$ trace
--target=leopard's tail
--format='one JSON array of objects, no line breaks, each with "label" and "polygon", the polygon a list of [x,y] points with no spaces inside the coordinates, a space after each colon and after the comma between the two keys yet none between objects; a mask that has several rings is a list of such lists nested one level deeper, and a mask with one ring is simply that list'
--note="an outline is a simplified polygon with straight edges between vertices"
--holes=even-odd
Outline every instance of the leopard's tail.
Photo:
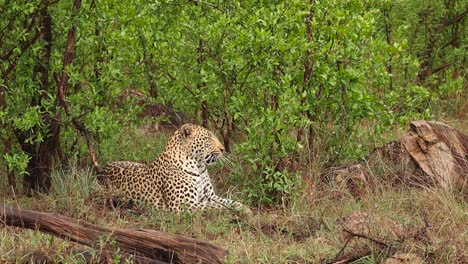
[{"label": "leopard's tail", "polygon": [[95,173],[99,176],[102,175],[103,171],[103,169],[99,164],[96,157],[93,145],[91,143],[88,139],[88,137],[86,137],[89,153],[89,155],[93,164],[93,169]]},{"label": "leopard's tail", "polygon": [[93,150],[91,148],[90,150],[90,157],[93,164],[93,170],[98,176],[98,178],[102,178],[103,173],[104,171],[103,167],[98,164],[100,163],[98,163],[95,155]]}]

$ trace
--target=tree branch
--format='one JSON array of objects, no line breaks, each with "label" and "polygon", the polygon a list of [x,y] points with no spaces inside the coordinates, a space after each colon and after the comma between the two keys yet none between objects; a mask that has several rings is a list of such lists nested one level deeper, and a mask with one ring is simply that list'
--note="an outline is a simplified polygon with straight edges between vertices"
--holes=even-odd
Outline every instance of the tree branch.
[{"label": "tree branch", "polygon": [[[158,70],[163,73],[172,80],[174,81],[178,81],[172,74],[166,71],[160,67],[156,65],[153,66]],[[185,89],[195,97],[196,97],[196,95],[189,86],[185,84],[181,84]]]},{"label": "tree branch", "polygon": [[468,13],[468,10],[466,10],[461,13],[450,19],[445,20],[441,21],[440,25],[439,26],[436,31],[436,33],[439,33],[444,27],[457,23],[461,22]]},{"label": "tree branch", "polygon": [[[81,5],[81,0],[75,0],[72,11],[72,25],[68,32],[67,42],[63,58],[63,64],[61,74],[55,74],[54,76],[56,81],[58,94],[57,98],[58,102],[63,108],[68,116],[71,116],[71,111],[70,106],[66,100],[66,95],[68,91],[70,85],[68,81],[67,68],[73,61],[75,52],[76,36],[76,30],[77,28],[76,23],[74,20],[78,13],[80,9]],[[98,167],[98,163],[95,155],[95,151],[92,142],[92,134],[80,120],[76,118],[72,118],[72,122],[75,127],[85,139],[88,147],[90,157],[94,165],[94,166]]]},{"label": "tree branch", "polygon": [[392,248],[392,246],[384,242],[373,238],[363,234],[353,232],[353,231],[347,229],[343,229],[345,232],[350,234],[351,236],[356,237],[363,238],[369,240],[374,243],[380,246],[387,248]]},{"label": "tree branch", "polygon": [[[2,78],[5,80],[14,68],[15,68],[20,57],[37,41],[41,34],[41,31],[39,27],[37,27],[33,35],[30,39],[25,40],[21,40],[18,45],[20,49],[18,56],[13,56],[15,47],[12,48],[7,52],[1,55],[0,56],[0,60],[6,61],[11,59],[11,61],[6,69],[2,71]],[[24,25],[24,28],[28,34],[33,31],[34,25],[36,22],[39,23],[38,14],[45,11],[53,4],[58,2],[58,0],[53,1],[44,1],[38,4],[37,8],[34,11],[30,16],[31,17],[31,21],[28,25]],[[2,89],[0,92],[4,91]]]}]

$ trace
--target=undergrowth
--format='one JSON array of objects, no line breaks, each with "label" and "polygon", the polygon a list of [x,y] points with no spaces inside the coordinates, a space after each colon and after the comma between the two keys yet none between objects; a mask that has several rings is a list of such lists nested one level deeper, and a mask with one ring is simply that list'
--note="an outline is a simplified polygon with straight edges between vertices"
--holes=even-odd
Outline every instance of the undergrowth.
[{"label": "undergrowth", "polygon": [[[229,253],[227,263],[327,263],[340,255],[351,254],[363,249],[359,246],[363,244],[372,251],[353,263],[378,263],[396,253],[410,253],[429,263],[463,263],[467,262],[468,234],[466,230],[468,206],[466,198],[462,192],[435,188],[417,188],[401,184],[397,186],[390,179],[395,173],[394,168],[382,166],[370,167],[373,189],[355,197],[344,186],[322,182],[318,178],[322,164],[301,170],[303,187],[289,202],[274,206],[253,208],[253,217],[241,218],[228,211],[187,213],[179,215],[154,209],[142,210],[126,210],[122,208],[111,208],[104,202],[101,188],[92,169],[80,166],[80,162],[74,162],[67,169],[57,168],[52,175],[53,187],[51,194],[32,197],[10,194],[3,183],[0,191],[1,204],[60,214],[105,226],[118,227],[146,228],[184,235],[211,242],[228,249]],[[43,259],[66,263],[84,263],[84,259],[78,252],[84,249],[95,252],[80,245],[36,231],[3,226],[0,230],[0,262],[22,263],[31,259]],[[405,239],[392,241],[391,250],[383,250],[364,238],[356,239],[361,242],[348,245],[344,240],[340,221],[355,212],[361,212],[380,218],[389,219],[405,230],[408,235]],[[162,136],[133,131],[122,135],[115,135],[116,144],[107,148],[103,160],[133,160],[149,162],[162,150],[167,139],[167,135]],[[221,196],[233,196],[235,200],[249,201],[242,182],[257,175],[250,175],[247,167],[243,167],[236,156],[231,156],[228,162],[211,167],[210,172],[214,179],[216,188]],[[120,259],[117,253],[115,261]]]},{"label": "undergrowth", "polygon": [[[88,170],[77,169],[55,173],[53,179],[56,187],[51,195],[31,198],[20,197],[16,199],[4,197],[4,204],[16,205],[41,211],[57,213],[103,225],[117,227],[145,228],[185,235],[212,242],[228,249],[230,253],[227,263],[318,263],[327,259],[332,260],[344,246],[338,221],[356,211],[390,219],[408,230],[420,230],[428,223],[427,237],[423,239],[407,239],[395,247],[399,251],[412,253],[431,263],[454,263],[465,260],[468,237],[465,226],[468,221],[467,204],[458,193],[435,188],[417,189],[408,187],[395,189],[390,186],[382,186],[377,192],[368,194],[358,199],[352,198],[345,189],[323,189],[314,193],[305,193],[296,202],[296,207],[278,207],[267,210],[254,210],[254,216],[247,219],[240,219],[228,211],[187,214],[178,215],[153,209],[146,212],[107,208],[99,198],[99,189],[94,175]],[[6,227],[0,230],[0,260],[20,262],[31,257],[38,252],[52,259],[66,263],[82,263],[83,259],[71,249],[84,247],[37,231]],[[378,263],[378,256],[369,256],[357,263]],[[344,249],[345,253],[352,252],[355,248],[350,246]],[[63,177],[71,180],[62,181]]]}]

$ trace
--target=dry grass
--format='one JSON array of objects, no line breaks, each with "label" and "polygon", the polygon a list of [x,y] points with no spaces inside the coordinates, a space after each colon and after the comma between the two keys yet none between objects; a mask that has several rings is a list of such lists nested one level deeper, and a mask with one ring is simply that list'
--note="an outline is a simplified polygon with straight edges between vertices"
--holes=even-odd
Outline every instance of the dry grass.
[{"label": "dry grass", "polygon": [[[3,195],[3,204],[16,204],[22,207],[42,211],[59,213],[76,218],[85,219],[94,223],[116,227],[127,227],[148,228],[186,235],[215,243],[228,249],[230,253],[228,263],[315,263],[333,259],[344,246],[338,221],[356,211],[392,220],[409,232],[415,235],[397,243],[396,247],[397,251],[413,253],[425,260],[434,263],[463,263],[467,259],[468,237],[466,226],[468,219],[466,201],[457,193],[434,188],[428,189],[416,189],[407,187],[396,189],[389,186],[382,186],[376,193],[370,193],[356,200],[344,189],[335,189],[331,187],[315,193],[304,193],[304,197],[297,199],[295,208],[278,208],[262,211],[255,211],[253,218],[241,219],[229,212],[212,212],[178,215],[154,210],[136,213],[124,210],[115,210],[105,207],[99,198],[97,186],[93,174],[86,170],[73,170],[54,173],[54,182],[56,187],[51,195],[42,197],[13,199]],[[79,256],[70,253],[75,244],[34,231],[22,230],[17,228],[3,227],[0,231],[0,260],[20,262],[29,259],[33,251],[40,251],[49,258],[67,263],[83,262]],[[379,261],[378,249],[374,250],[375,255],[369,255],[358,263],[375,263]],[[350,245],[342,251],[349,254],[356,250],[357,245]],[[71,180],[58,183],[63,176]],[[420,230],[424,230],[424,234],[417,237]]]},{"label": "dry grass", "polygon": [[[313,177],[320,173],[315,169],[309,169],[307,178],[309,186],[288,205],[271,208],[253,209],[254,215],[249,218],[240,218],[231,212],[225,211],[177,215],[156,210],[136,211],[107,208],[103,202],[95,176],[92,171],[72,166],[69,170],[56,170],[53,176],[53,192],[49,195],[30,198],[21,196],[11,197],[3,182],[1,186],[0,197],[2,203],[40,211],[58,213],[105,226],[147,228],[185,235],[212,242],[228,249],[230,254],[227,263],[319,263],[332,260],[339,255],[356,255],[364,250],[371,250],[353,263],[378,263],[394,253],[410,253],[429,263],[468,263],[468,235],[466,227],[468,220],[467,200],[460,192],[433,188],[414,188],[407,186],[394,186],[387,181],[394,169],[382,167],[372,169],[375,188],[359,197],[354,197],[344,186],[322,184]],[[32,258],[68,263],[84,263],[83,259],[72,251],[80,245],[35,231],[2,226],[0,230],[0,262],[26,262]],[[366,213],[380,219],[386,219],[375,228],[385,230],[396,224],[406,234],[401,240],[377,236],[372,238],[389,243],[389,250],[384,250],[367,238],[354,238],[355,242],[346,245],[340,221],[354,212]],[[220,193],[234,193],[235,199],[246,200],[240,188],[233,190],[233,180],[229,178],[239,171],[250,174],[240,168],[224,165],[215,167],[213,172]],[[144,160],[160,151],[164,140],[153,147],[154,138],[147,137],[139,140],[139,147],[133,147],[137,153],[144,148],[144,156],[128,153],[124,158]],[[119,147],[105,158],[111,159],[122,151]],[[119,139],[122,144],[126,144],[124,139]],[[390,226],[384,223],[395,223]]]}]

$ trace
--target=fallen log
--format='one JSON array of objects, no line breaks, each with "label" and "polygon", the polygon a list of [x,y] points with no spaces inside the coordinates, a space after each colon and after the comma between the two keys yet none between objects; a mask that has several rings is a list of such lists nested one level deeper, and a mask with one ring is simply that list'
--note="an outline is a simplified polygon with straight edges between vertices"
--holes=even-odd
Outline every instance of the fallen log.
[{"label": "fallen log", "polygon": [[227,255],[227,251],[219,246],[192,238],[153,230],[144,229],[122,228],[113,228],[96,225],[82,220],[76,220],[62,215],[9,207],[0,205],[0,224],[37,230],[65,239],[91,247],[98,248],[103,248],[103,243],[109,243],[104,248],[111,248],[111,243],[122,250],[126,253],[134,255],[144,259],[156,260],[168,263],[224,263]]},{"label": "fallen log", "polygon": [[44,250],[39,249],[23,254],[19,254],[19,257],[4,262],[15,263],[40,263],[44,264],[53,263],[57,263],[57,259],[64,255],[62,254],[73,256],[78,263],[88,263],[93,264],[102,263],[115,263],[152,264],[167,264],[167,262],[152,259],[145,257],[123,252],[119,252],[119,258],[115,259],[115,251],[103,249],[96,251],[82,249],[80,250],[74,249],[57,252],[52,249]]}]

